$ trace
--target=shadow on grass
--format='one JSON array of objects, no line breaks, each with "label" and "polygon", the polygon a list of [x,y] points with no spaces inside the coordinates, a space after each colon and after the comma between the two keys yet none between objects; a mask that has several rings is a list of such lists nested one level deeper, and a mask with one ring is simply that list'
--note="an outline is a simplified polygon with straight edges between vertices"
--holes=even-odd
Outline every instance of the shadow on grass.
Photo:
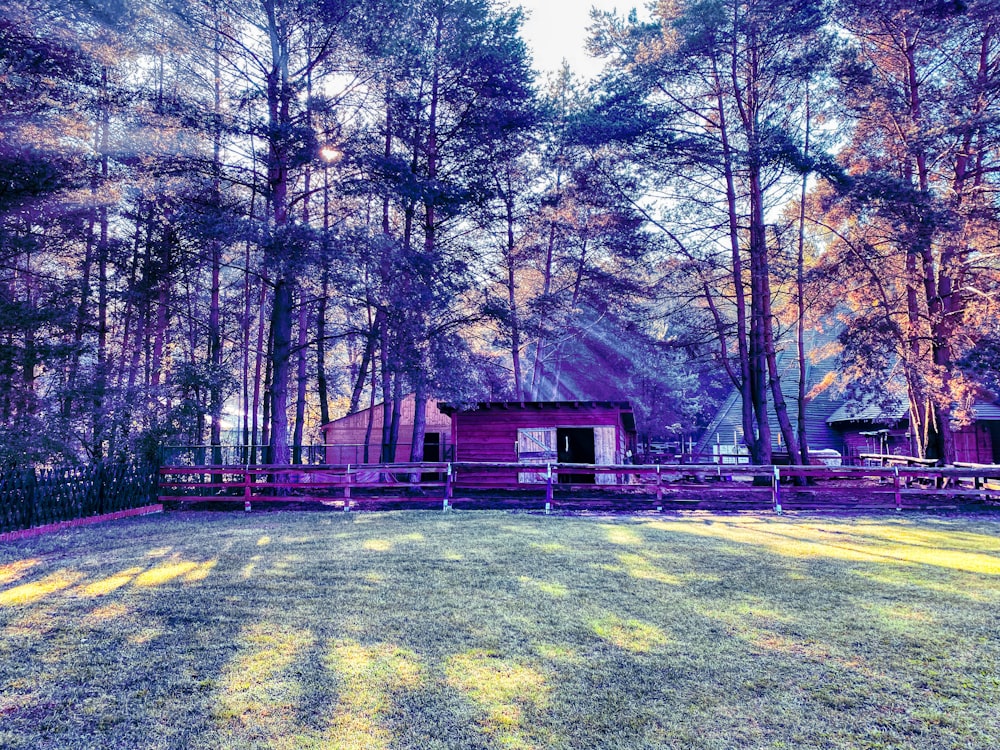
[{"label": "shadow on grass", "polygon": [[393,513],[352,516],[291,513],[147,518],[9,545],[0,552],[0,745],[13,748],[131,747],[154,748],[466,748],[995,747],[1000,741],[1000,723],[991,708],[1000,700],[998,625],[1000,524],[992,518],[941,521],[917,517],[844,519],[721,517],[587,519],[498,514]]}]

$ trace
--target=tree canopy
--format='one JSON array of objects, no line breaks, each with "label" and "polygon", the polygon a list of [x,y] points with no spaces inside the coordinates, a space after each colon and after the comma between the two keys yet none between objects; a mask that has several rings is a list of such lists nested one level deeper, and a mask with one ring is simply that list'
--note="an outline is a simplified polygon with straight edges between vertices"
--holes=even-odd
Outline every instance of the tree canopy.
[{"label": "tree canopy", "polygon": [[[1000,97],[1000,5],[994,0],[959,2],[840,2],[833,0],[677,0],[625,15],[595,13],[588,46],[605,64],[601,77],[584,83],[569,68],[540,79],[521,34],[524,11],[499,0],[117,0],[106,2],[10,0],[0,16],[0,463],[74,462],[152,450],[165,443],[244,446],[245,461],[295,462],[328,419],[367,408],[382,408],[384,428],[364,446],[374,456],[395,456],[402,398],[454,400],[630,399],[646,439],[697,434],[732,388],[740,396],[742,439],[756,461],[767,463],[779,442],[796,462],[806,462],[808,328],[838,330],[841,368],[831,387],[860,403],[905,404],[922,454],[953,460],[954,438],[976,399],[997,398]],[[419,418],[409,457],[423,458]]]}]

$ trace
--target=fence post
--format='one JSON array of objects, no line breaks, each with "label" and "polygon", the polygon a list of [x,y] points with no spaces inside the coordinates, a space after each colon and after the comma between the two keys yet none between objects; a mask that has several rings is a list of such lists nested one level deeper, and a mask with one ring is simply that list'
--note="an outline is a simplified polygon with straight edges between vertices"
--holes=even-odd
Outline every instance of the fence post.
[{"label": "fence post", "polygon": [[663,493],[662,482],[662,477],[661,468],[658,464],[656,467],[656,496],[657,502],[662,502]]},{"label": "fence post", "polygon": [[775,513],[782,515],[780,478],[780,469],[776,464],[773,468],[772,489],[772,499]]},{"label": "fence post", "polygon": [[445,498],[453,498],[453,475],[451,462],[447,463],[446,477]]},{"label": "fence post", "polygon": [[899,467],[895,465],[894,470],[893,482],[894,488],[894,495],[895,507],[897,511],[901,511],[901,501],[900,482]]},{"label": "fence post", "polygon": [[106,473],[104,460],[99,460],[95,467],[95,483],[97,490],[96,515],[104,514],[105,500],[106,496],[105,477]]},{"label": "fence post", "polygon": [[[349,501],[351,497],[351,465],[347,464],[345,476],[345,481],[344,496],[345,500]],[[349,502],[347,503],[348,507],[349,507]]]},{"label": "fence post", "polygon": [[243,493],[245,505],[245,510],[249,511],[251,507],[251,487],[250,480],[251,474],[250,474],[249,465],[243,470]]},{"label": "fence post", "polygon": [[24,474],[26,481],[24,484],[24,495],[27,511],[27,523],[25,528],[30,528],[35,524],[36,516],[40,516],[36,508],[36,477],[35,468],[25,470]]},{"label": "fence post", "polygon": [[551,463],[547,463],[546,488],[546,505],[549,507],[553,500],[553,486],[552,467]]}]

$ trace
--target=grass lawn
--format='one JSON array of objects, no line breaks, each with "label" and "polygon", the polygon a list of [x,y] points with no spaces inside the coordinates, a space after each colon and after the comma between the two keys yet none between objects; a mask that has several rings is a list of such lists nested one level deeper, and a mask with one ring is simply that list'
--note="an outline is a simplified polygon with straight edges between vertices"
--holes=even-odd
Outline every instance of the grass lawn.
[{"label": "grass lawn", "polygon": [[564,517],[483,512],[327,513],[171,514],[90,527],[0,546],[0,748],[438,748],[471,749],[582,748],[997,748],[1000,737],[1000,516],[942,517],[888,515],[877,517],[674,516]]}]

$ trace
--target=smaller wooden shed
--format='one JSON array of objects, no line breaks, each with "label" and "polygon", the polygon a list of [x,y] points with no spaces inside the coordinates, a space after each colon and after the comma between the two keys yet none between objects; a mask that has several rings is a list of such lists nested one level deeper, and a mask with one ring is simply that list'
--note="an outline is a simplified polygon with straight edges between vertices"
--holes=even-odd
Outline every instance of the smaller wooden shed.
[{"label": "smaller wooden shed", "polygon": [[[381,403],[372,407],[330,422],[322,426],[327,463],[332,465],[347,464],[375,464],[379,462],[383,421],[383,407]],[[426,407],[426,427],[424,441],[424,461],[449,461],[452,429],[451,418],[438,408],[439,402],[428,399]],[[399,442],[396,447],[395,463],[409,461],[413,433],[415,409],[415,399],[412,393],[403,398],[400,408]],[[369,437],[367,462],[364,449],[367,435]]]},{"label": "smaller wooden shed", "polygon": [[[500,402],[481,402],[467,409],[449,404],[440,404],[441,411],[451,417],[454,460],[458,462],[519,463],[575,463],[601,465],[623,464],[630,460],[636,449],[637,437],[633,410],[628,402],[602,401],[504,401]],[[498,487],[515,484],[510,474],[492,476],[481,474],[476,481],[460,476],[456,483]],[[544,481],[543,472],[520,472],[516,484],[528,484]],[[558,479],[563,483],[595,482],[594,475],[562,475]],[[598,484],[607,475],[597,475]]]}]

